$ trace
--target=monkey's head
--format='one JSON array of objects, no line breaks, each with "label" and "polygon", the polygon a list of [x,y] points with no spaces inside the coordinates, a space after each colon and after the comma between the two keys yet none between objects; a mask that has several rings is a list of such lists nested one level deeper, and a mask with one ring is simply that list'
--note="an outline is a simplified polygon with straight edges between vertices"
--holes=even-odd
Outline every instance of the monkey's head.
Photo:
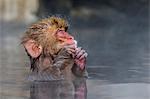
[{"label": "monkey's head", "polygon": [[76,42],[75,41],[73,37],[68,33],[67,32],[68,26],[69,26],[67,21],[65,19],[58,17],[53,17],[55,16],[48,18],[47,18],[40,21],[36,23],[31,25],[27,31],[25,33],[24,37],[22,39],[22,43],[30,56],[32,56],[34,58],[38,57],[42,52],[46,55],[47,54],[55,54],[67,44],[71,44]]}]

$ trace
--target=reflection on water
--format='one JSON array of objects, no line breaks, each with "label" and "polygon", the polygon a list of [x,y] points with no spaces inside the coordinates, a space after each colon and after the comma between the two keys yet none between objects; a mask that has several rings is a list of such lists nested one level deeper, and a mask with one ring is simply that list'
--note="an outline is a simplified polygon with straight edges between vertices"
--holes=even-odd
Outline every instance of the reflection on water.
[{"label": "reflection on water", "polygon": [[86,82],[84,79],[79,79],[81,80],[69,81],[57,81],[41,82],[35,82],[31,83],[30,90],[30,99],[86,99],[87,95],[87,91]]}]

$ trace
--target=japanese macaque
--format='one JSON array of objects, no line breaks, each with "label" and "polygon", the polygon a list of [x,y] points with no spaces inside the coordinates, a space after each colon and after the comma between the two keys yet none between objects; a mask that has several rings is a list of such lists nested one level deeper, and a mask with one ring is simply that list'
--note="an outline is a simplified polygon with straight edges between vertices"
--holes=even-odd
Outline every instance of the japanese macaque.
[{"label": "japanese macaque", "polygon": [[70,35],[67,31],[68,27],[68,23],[65,19],[58,17],[52,16],[52,17],[44,19],[34,24],[32,24],[26,32],[22,39],[22,43],[26,51],[28,56],[30,57],[31,67],[31,73],[30,80],[50,80],[69,79],[73,79],[77,77],[87,77],[87,75],[86,66],[85,68],[87,53],[81,47],[77,47],[77,43],[73,36]]}]

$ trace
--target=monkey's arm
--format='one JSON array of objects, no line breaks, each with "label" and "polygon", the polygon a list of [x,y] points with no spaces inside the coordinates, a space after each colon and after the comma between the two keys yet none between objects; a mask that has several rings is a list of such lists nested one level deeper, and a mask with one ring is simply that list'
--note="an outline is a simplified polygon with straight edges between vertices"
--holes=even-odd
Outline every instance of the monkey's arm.
[{"label": "monkey's arm", "polygon": [[[54,67],[56,67],[60,69],[61,70],[65,69],[65,67],[70,66],[71,66],[71,70],[74,75],[78,77],[88,77],[88,74],[85,66],[86,58],[83,59],[83,61],[81,60],[78,61],[78,64],[76,60],[72,58],[72,56],[65,50],[67,49],[63,49],[61,50],[60,51],[54,60],[53,68]],[[85,68],[80,68],[83,67]],[[83,66],[80,66],[81,65]]]},{"label": "monkey's arm", "polygon": [[83,49],[80,47],[79,46],[76,50],[75,56],[74,59],[74,66],[72,68],[72,72],[77,76],[84,77],[82,76],[87,77],[88,77],[88,74],[86,68],[86,64],[87,52]]},{"label": "monkey's arm", "polygon": [[65,50],[67,49],[64,49],[60,50],[60,51],[54,59],[54,64],[53,62],[52,67],[54,71],[58,69],[60,70],[60,71],[65,69],[67,66],[71,66],[71,70],[73,74],[77,77],[88,77],[88,75],[85,65],[83,69],[82,67],[82,70],[80,65],[84,65],[86,64],[81,62],[83,61],[79,61],[82,63],[78,64],[75,62],[75,58],[74,60],[71,55]]},{"label": "monkey's arm", "polygon": [[[88,75],[87,70],[85,64],[85,60],[86,60],[85,58],[82,62],[82,60],[78,60],[78,63],[76,59],[75,62],[72,68],[72,71],[75,76],[82,77],[86,77],[87,79]],[[82,67],[83,67],[83,68],[82,69]]]},{"label": "monkey's arm", "polygon": [[65,69],[65,67],[66,67],[72,63],[73,62],[73,58],[72,57],[67,51],[64,47],[63,49],[60,50],[57,55],[54,59],[54,62],[53,67],[57,67],[61,70]]}]

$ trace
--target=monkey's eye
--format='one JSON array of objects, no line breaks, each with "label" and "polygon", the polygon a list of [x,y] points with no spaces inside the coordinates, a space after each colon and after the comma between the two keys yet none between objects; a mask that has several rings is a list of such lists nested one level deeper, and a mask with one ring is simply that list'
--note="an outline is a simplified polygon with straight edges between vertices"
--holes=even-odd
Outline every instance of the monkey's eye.
[{"label": "monkey's eye", "polygon": [[65,27],[65,32],[67,32],[68,28],[69,27]]},{"label": "monkey's eye", "polygon": [[57,30],[56,35],[62,36],[66,35],[66,32],[63,30]]},{"label": "monkey's eye", "polygon": [[61,40],[57,40],[61,43],[65,42],[62,40]]}]

